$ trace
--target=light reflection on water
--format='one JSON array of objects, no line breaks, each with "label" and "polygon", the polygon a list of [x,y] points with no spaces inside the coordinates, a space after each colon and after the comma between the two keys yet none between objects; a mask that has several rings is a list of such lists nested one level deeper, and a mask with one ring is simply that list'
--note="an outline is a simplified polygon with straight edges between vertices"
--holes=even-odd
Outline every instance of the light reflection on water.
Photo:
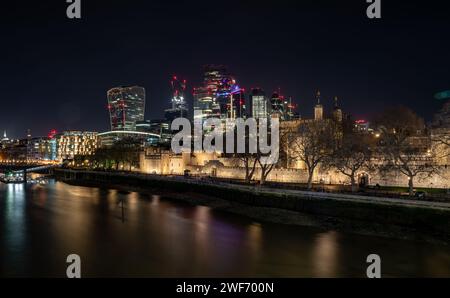
[{"label": "light reflection on water", "polygon": [[[24,184],[9,184],[3,185],[6,189],[5,196],[1,196],[6,206],[3,212],[1,212],[4,220],[1,224],[1,234],[5,234],[1,238],[5,237],[9,245],[11,251],[16,252],[11,257],[11,261],[15,262],[19,266],[23,266],[24,260],[17,254],[26,244],[26,224],[24,215],[25,207]],[[4,258],[2,255],[1,257],[2,261]]]},{"label": "light reflection on water", "polygon": [[75,252],[82,257],[82,274],[86,277],[104,276],[187,277],[322,277],[348,276],[364,277],[366,267],[365,260],[368,254],[377,253],[382,257],[382,268],[384,276],[450,276],[450,250],[448,246],[427,244],[365,236],[360,236],[316,229],[256,222],[247,218],[213,210],[203,206],[193,206],[152,195],[105,189],[81,187],[50,181],[49,185],[40,185],[0,184],[0,276],[50,276],[65,277],[66,256]]},{"label": "light reflection on water", "polygon": [[314,271],[316,276],[320,277],[324,277],[335,276],[337,273],[339,248],[337,238],[338,236],[336,232],[333,231],[321,234],[316,237],[315,242],[314,257],[312,258],[315,262],[314,263]]}]

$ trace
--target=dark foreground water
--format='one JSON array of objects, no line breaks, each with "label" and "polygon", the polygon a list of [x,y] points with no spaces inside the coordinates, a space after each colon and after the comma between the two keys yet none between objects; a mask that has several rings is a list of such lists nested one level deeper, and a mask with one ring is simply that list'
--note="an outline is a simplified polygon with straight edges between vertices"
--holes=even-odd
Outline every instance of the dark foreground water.
[{"label": "dark foreground water", "polygon": [[375,252],[382,257],[382,276],[423,277],[450,276],[450,247],[443,245],[435,245],[348,234],[301,227],[255,222],[247,218],[212,210],[208,207],[192,206],[151,195],[135,193],[123,193],[113,190],[72,186],[52,181],[45,185],[7,185],[0,183],[0,276],[45,276],[65,277],[67,255],[76,253],[81,256],[83,277],[253,277],[364,277],[366,270],[366,257]]}]

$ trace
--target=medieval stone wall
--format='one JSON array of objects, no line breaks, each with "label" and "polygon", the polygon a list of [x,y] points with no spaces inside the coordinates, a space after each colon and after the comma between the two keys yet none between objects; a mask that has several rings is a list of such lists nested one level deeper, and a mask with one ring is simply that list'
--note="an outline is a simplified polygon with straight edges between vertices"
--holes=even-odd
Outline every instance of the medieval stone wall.
[{"label": "medieval stone wall", "polygon": [[[165,153],[149,156],[142,153],[140,161],[140,168],[142,172],[166,175],[174,174],[179,175],[184,174],[184,170],[190,170],[192,175],[210,176],[229,179],[245,179],[245,169],[239,161],[235,159],[218,158],[210,154],[188,155],[190,154],[176,155],[169,153]],[[357,175],[357,180],[359,184],[364,179],[368,185],[393,186],[407,187],[408,183],[408,177],[396,171],[380,174],[379,172],[361,171]],[[429,176],[425,174],[417,176],[414,181],[415,187],[434,188],[450,188],[450,169],[446,166],[439,166],[439,173]],[[267,178],[267,181],[290,183],[307,183],[308,177],[306,169],[273,169]],[[323,170],[318,169],[315,173],[313,179],[313,183],[336,184],[350,184],[350,178],[335,170]],[[258,167],[255,171],[253,179],[259,180],[261,173]]]}]

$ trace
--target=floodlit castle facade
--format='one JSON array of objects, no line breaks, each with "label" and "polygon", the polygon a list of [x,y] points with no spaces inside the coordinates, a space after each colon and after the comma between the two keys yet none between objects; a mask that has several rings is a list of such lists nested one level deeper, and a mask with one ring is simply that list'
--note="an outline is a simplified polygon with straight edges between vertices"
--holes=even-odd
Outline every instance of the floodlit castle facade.
[{"label": "floodlit castle facade", "polygon": [[[164,175],[183,175],[187,173],[194,176],[202,176],[229,179],[245,179],[245,167],[243,161],[237,158],[218,153],[191,153],[175,154],[169,149],[164,149],[160,147],[147,147],[140,155],[140,170],[146,173]],[[448,144],[450,140],[450,101],[444,105],[443,110],[438,113],[436,117],[440,121],[435,121],[431,127],[429,141],[419,140],[413,142],[422,142],[428,149],[423,157],[423,162],[432,162],[438,169],[437,173],[432,175],[420,174],[415,178],[415,187],[438,188],[450,189],[450,150]],[[293,145],[289,141],[283,144],[286,155],[268,175],[266,181],[289,183],[306,183],[308,179],[307,169],[304,163],[292,157],[289,153]],[[394,171],[389,171],[382,174],[376,170],[361,169],[357,174],[357,183],[367,185],[394,186],[408,186],[408,178],[400,172]],[[318,103],[314,109],[314,119],[298,119],[280,122],[280,136],[284,130],[294,130],[301,125],[313,121],[327,121],[332,119],[336,121],[342,121],[343,114],[336,102],[334,110],[329,119],[325,119],[323,108],[318,97]],[[314,172],[313,182],[327,184],[348,184],[350,179],[336,170],[323,168],[319,165]],[[356,121],[355,125],[356,129],[373,134],[376,138],[376,132],[369,130],[369,126],[363,121]],[[261,170],[257,165],[253,176],[253,180],[259,180]],[[383,162],[375,158],[373,162],[377,164]]]}]

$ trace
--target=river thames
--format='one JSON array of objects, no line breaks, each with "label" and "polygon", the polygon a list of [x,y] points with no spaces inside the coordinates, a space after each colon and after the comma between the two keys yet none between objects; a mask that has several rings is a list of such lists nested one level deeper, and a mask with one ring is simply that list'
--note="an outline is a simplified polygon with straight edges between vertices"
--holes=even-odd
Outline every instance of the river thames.
[{"label": "river thames", "polygon": [[444,244],[434,244],[359,235],[312,228],[257,222],[246,217],[218,211],[202,206],[194,206],[155,195],[133,192],[128,193],[107,189],[74,186],[50,180],[45,184],[0,184],[0,276],[5,277],[66,277],[66,256],[77,253],[81,258],[81,277],[365,277],[367,265],[366,259],[369,254],[379,254],[382,260],[381,271],[383,277],[450,277],[450,247]]}]

